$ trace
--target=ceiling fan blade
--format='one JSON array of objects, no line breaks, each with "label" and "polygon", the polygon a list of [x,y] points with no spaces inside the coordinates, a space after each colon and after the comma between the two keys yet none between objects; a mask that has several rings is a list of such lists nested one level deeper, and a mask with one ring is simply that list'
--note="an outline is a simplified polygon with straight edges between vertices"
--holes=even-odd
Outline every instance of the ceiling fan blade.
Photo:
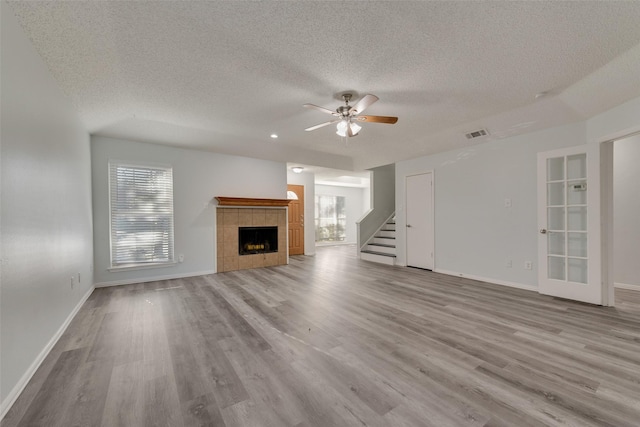
[{"label": "ceiling fan blade", "polygon": [[335,120],[334,120],[322,123],[305,129],[305,131],[312,131],[325,126],[339,122],[342,119],[337,119]]},{"label": "ceiling fan blade", "polygon": [[379,123],[390,124],[394,124],[398,121],[398,117],[384,116],[358,116],[357,115],[356,120],[364,122]]},{"label": "ceiling fan blade", "polygon": [[312,104],[304,104],[303,106],[307,108],[310,108],[318,110],[322,112],[330,114],[336,116],[338,116],[338,113],[334,111]]},{"label": "ceiling fan blade", "polygon": [[358,101],[359,102],[350,108],[349,113],[357,114],[361,113],[368,107],[380,99],[374,95],[368,94]]}]

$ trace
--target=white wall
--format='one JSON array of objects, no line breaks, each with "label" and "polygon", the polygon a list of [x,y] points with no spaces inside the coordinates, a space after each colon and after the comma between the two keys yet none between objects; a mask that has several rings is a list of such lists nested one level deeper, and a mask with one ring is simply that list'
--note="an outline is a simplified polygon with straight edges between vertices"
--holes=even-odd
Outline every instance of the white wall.
[{"label": "white wall", "polygon": [[595,116],[586,121],[587,139],[589,143],[598,144],[607,140],[620,138],[631,134],[640,131],[640,97],[630,100],[620,105]]},{"label": "white wall", "polygon": [[[462,149],[396,163],[396,187],[397,261],[398,265],[406,265],[406,233],[405,190],[406,176],[434,170],[435,226],[435,270],[451,273],[486,278],[501,283],[537,288],[537,199],[536,172],[537,152],[578,145],[586,144],[585,125],[581,123],[480,144],[472,148]],[[533,270],[527,270],[523,268],[525,261],[533,261]],[[505,209],[503,201],[510,197],[512,206]],[[512,268],[507,267],[508,260],[512,260]]]},{"label": "white wall", "polygon": [[315,174],[307,172],[303,172],[299,174],[288,171],[287,174],[287,184],[303,185],[305,194],[304,207],[305,222],[304,225],[304,254],[310,256],[315,255],[315,237],[314,212],[315,208],[314,204],[315,200]]},{"label": "white wall", "polygon": [[614,189],[613,197],[614,209],[614,283],[640,286],[640,265],[639,261],[640,247],[640,134],[615,142],[614,147],[613,185]]},{"label": "white wall", "polygon": [[[1,282],[0,331],[2,342],[0,348],[0,394],[2,402],[2,415],[18,394],[76,309],[92,290],[92,232],[90,156],[89,136],[81,124],[79,118],[18,24],[10,8],[1,1],[1,142]],[[71,288],[72,275],[75,283]]]},{"label": "white wall", "polygon": [[[91,155],[92,161],[95,264],[95,277],[96,285],[128,283],[161,278],[208,274],[216,271],[215,196],[270,198],[286,199],[286,167],[284,163],[130,141],[95,136],[91,137]],[[174,183],[174,205],[175,255],[184,254],[184,262],[170,267],[119,271],[110,271],[108,171],[108,163],[110,159],[130,162],[136,164],[154,163],[172,166]]]},{"label": "white wall", "polygon": [[364,199],[369,199],[369,188],[363,188],[325,185],[315,185],[315,195],[321,195],[340,196],[345,197],[346,207],[346,222],[347,220],[345,243],[355,244],[357,240],[357,230],[356,223],[368,209],[364,209],[365,204]]}]

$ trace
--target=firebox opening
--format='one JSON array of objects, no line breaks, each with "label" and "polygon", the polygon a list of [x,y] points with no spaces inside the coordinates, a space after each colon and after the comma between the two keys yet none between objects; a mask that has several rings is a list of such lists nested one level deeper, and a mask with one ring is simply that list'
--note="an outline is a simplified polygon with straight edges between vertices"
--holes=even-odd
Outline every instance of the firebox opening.
[{"label": "firebox opening", "polygon": [[278,226],[269,226],[267,227],[239,227],[239,255],[243,255],[278,252]]}]

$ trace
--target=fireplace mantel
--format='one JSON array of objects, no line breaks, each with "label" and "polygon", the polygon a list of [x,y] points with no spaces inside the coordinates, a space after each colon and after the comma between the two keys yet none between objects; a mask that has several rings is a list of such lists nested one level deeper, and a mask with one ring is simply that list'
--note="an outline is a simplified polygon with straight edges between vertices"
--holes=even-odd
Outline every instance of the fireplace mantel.
[{"label": "fireplace mantel", "polygon": [[287,199],[274,199],[252,198],[244,198],[232,197],[216,196],[215,198],[218,202],[218,206],[225,207],[287,207],[291,201]]}]

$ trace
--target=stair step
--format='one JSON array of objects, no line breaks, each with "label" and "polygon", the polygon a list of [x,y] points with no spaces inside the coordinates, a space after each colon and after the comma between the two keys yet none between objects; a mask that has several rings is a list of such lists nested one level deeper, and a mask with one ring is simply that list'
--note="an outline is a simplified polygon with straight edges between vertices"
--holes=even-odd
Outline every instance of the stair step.
[{"label": "stair step", "polygon": [[391,245],[395,246],[396,239],[391,237],[374,237],[367,243],[372,244]]},{"label": "stair step", "polygon": [[396,254],[392,254],[381,252],[370,250],[361,250],[361,253],[364,253],[378,255],[386,257],[396,258]]},{"label": "stair step", "polygon": [[360,256],[361,259],[367,261],[379,263],[393,266],[395,263],[395,255],[377,253],[374,251],[362,250]]},{"label": "stair step", "polygon": [[369,251],[380,253],[391,254],[395,254],[396,250],[396,249],[395,245],[383,244],[369,243],[365,246],[364,250]]},{"label": "stair step", "polygon": [[374,236],[377,237],[395,237],[395,230],[381,230]]},{"label": "stair step", "polygon": [[371,242],[373,243],[368,243],[369,246],[378,246],[383,247],[394,248],[397,246],[394,244],[381,243]]}]

